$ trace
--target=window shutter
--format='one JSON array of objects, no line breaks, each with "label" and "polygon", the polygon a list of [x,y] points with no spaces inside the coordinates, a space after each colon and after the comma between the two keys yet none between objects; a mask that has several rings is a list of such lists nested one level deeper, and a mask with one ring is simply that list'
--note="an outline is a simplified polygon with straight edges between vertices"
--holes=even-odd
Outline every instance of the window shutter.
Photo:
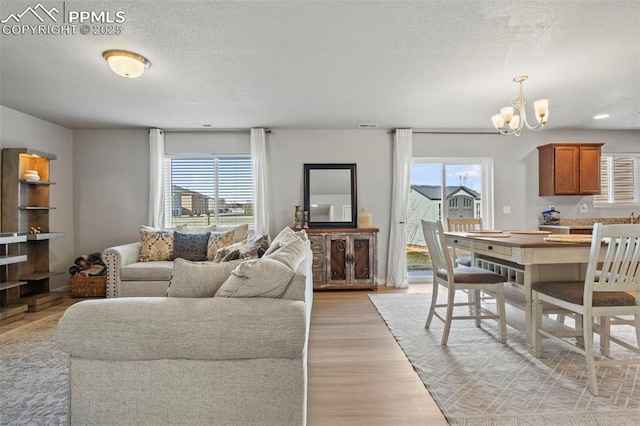
[{"label": "window shutter", "polygon": [[637,196],[635,195],[637,186],[636,181],[637,172],[636,171],[637,157],[620,155],[603,155],[601,161],[601,194],[594,196],[594,204],[633,204],[638,202]]}]

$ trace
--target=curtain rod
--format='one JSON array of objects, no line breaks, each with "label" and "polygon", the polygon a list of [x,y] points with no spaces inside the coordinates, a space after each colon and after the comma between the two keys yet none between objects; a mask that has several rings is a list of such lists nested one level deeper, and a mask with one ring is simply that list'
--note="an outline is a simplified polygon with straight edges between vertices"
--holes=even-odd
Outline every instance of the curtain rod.
[{"label": "curtain rod", "polygon": [[[186,132],[203,133],[231,133],[238,134],[251,133],[251,130],[229,130],[221,129],[217,130],[215,129],[202,129],[198,128],[198,129],[163,130],[164,133],[182,133]],[[270,129],[265,129],[265,134],[271,134],[274,132]]]},{"label": "curtain rod", "polygon": [[[412,131],[412,134],[499,134],[498,132],[489,130],[484,131]],[[396,129],[392,129],[387,132],[391,134],[396,133]]]}]

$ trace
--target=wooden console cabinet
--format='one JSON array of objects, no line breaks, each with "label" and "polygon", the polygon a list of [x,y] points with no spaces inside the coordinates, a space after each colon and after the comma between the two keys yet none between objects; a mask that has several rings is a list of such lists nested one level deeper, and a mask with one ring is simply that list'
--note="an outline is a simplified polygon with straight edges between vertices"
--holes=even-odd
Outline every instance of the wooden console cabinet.
[{"label": "wooden console cabinet", "polygon": [[565,195],[595,195],[600,194],[601,190],[600,168],[601,150],[603,143],[552,143],[538,147],[539,161],[539,196]]},{"label": "wooden console cabinet", "polygon": [[321,228],[312,228],[307,230],[313,253],[313,282],[314,290],[343,289],[375,289],[377,285],[377,228],[358,229],[354,228],[341,228],[337,229]]}]

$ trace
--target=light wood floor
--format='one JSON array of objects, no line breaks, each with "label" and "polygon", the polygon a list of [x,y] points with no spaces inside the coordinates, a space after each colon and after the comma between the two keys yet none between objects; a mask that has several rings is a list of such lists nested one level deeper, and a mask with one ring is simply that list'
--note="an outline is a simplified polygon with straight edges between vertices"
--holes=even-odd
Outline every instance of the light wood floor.
[{"label": "light wood floor", "polygon": [[[369,299],[367,291],[328,291],[314,293],[308,360],[308,422],[310,426],[368,425],[427,425],[432,426],[447,425],[447,422]],[[63,303],[37,313],[29,313],[25,319],[0,327],[0,334],[61,311],[80,300],[65,296]],[[408,291],[380,287],[376,292],[431,292],[431,285],[410,285]]]}]

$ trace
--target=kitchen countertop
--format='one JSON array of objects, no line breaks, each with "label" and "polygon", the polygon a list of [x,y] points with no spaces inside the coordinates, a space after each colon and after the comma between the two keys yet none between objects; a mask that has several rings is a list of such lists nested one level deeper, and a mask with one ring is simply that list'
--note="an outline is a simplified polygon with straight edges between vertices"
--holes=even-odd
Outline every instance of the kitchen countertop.
[{"label": "kitchen countertop", "polygon": [[618,217],[616,218],[590,218],[562,219],[556,224],[539,224],[539,228],[544,227],[550,227],[556,229],[563,229],[574,230],[583,229],[588,230],[593,229],[593,224],[600,222],[606,225],[609,224],[625,224],[630,223],[630,217]]}]

